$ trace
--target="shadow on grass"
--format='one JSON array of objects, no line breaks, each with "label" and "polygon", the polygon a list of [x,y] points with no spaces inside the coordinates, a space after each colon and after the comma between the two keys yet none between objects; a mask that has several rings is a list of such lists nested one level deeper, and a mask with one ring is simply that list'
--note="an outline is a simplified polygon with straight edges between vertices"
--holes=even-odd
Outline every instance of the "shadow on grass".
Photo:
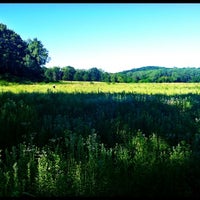
[{"label": "shadow on grass", "polygon": [[[59,141],[66,137],[66,133],[73,135],[80,135],[85,138],[89,137],[91,134],[96,133],[99,140],[99,144],[104,144],[106,148],[116,149],[117,155],[114,155],[114,160],[110,167],[104,168],[105,172],[110,178],[106,186],[108,187],[107,193],[100,191],[98,195],[119,196],[152,197],[161,197],[165,196],[174,197],[179,196],[199,197],[200,179],[200,175],[198,167],[200,163],[199,154],[199,131],[200,97],[194,94],[169,96],[161,95],[149,95],[126,93],[118,93],[114,94],[106,93],[91,93],[87,94],[79,93],[74,94],[56,93],[50,91],[47,93],[25,93],[15,94],[7,92],[0,94],[0,149],[12,151],[12,146],[24,142],[30,145],[35,145],[42,148],[52,140]],[[153,147],[158,144],[158,141],[154,143],[143,143],[143,138],[149,138],[153,134],[162,138],[170,147],[175,158],[183,156],[183,160],[179,162],[167,160],[167,162],[155,161],[152,165],[151,152]],[[139,138],[139,145],[142,149],[141,160],[136,160],[136,156],[132,161],[131,152],[135,152],[136,146],[132,149],[128,146],[135,136],[137,139],[138,130],[142,133]],[[188,160],[184,160],[185,153],[190,150],[193,152]],[[129,156],[123,161],[123,155],[127,152]],[[185,145],[181,146],[179,150],[178,146],[183,140]],[[186,149],[186,145],[190,145],[190,149]],[[103,184],[100,180],[99,187]],[[97,170],[102,171],[101,166]],[[123,147],[121,153],[120,152],[120,147]],[[161,157],[163,152],[159,151]],[[129,148],[126,152],[124,148]],[[96,180],[98,182],[101,177]],[[121,145],[116,148],[116,145]]]}]

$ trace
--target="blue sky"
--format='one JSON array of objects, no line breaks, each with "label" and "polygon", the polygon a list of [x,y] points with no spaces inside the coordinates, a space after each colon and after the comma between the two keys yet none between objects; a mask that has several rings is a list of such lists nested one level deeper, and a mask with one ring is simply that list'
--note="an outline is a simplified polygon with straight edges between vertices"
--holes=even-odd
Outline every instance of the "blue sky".
[{"label": "blue sky", "polygon": [[131,4],[113,3],[108,4],[98,3],[73,3],[32,4],[12,3],[6,4],[0,3],[0,23],[6,24],[8,28],[16,32],[24,40],[36,38],[40,40],[49,53],[51,61],[45,65],[48,67],[57,66],[61,67],[70,65],[77,69],[87,69],[96,67],[108,72],[116,72],[149,65],[171,67],[200,67],[200,4],[189,3],[167,4],[159,3],[144,4],[129,3]]}]

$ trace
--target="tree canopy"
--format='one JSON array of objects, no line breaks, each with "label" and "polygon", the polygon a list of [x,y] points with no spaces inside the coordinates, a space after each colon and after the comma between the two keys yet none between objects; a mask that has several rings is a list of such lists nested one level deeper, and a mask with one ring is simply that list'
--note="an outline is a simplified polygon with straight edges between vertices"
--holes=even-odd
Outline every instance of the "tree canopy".
[{"label": "tree canopy", "polygon": [[1,23],[0,24],[0,74],[8,74],[20,77],[25,77],[31,80],[38,80],[42,78],[43,74],[43,70],[41,69],[46,62],[47,62],[49,58],[47,49],[43,46],[42,42],[35,38],[33,40],[29,39],[25,41],[16,33],[12,30],[7,28],[7,26]]}]

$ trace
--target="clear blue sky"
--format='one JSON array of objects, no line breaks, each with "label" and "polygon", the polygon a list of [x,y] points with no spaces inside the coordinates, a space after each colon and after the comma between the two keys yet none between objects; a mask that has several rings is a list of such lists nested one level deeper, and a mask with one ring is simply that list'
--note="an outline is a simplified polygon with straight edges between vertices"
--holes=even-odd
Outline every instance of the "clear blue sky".
[{"label": "clear blue sky", "polygon": [[98,3],[89,4],[83,3],[76,3],[72,4],[66,3],[53,4],[9,3],[6,4],[0,3],[0,23],[6,24],[9,29],[13,30],[22,37],[23,40],[38,38],[49,52],[52,61],[45,65],[49,67],[56,66],[61,67],[70,65],[77,69],[87,69],[96,67],[108,72],[115,72],[149,65],[171,67],[200,67],[200,4],[189,3],[167,4],[159,3],[161,4],[139,4],[133,3],[127,4],[112,3],[108,4]]}]

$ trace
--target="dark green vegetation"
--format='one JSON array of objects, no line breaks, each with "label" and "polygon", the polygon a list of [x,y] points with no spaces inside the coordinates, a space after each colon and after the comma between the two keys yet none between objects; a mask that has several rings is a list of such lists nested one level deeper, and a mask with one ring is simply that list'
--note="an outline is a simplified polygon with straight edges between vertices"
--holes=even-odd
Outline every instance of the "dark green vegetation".
[{"label": "dark green vegetation", "polygon": [[140,83],[145,82],[149,83],[154,82],[159,83],[168,82],[166,83],[177,82],[186,82],[184,83],[193,82],[200,82],[200,68],[193,68],[189,67],[185,68],[175,68],[177,67],[171,68],[162,67],[150,66],[146,66],[148,67],[143,67],[125,71],[117,73],[118,81],[122,80],[124,82],[133,82]]},{"label": "dark green vegetation", "polygon": [[170,68],[151,66],[144,67],[121,72],[117,73],[109,73],[95,67],[88,70],[80,69],[76,69],[71,66],[66,66],[61,68],[56,66],[50,68],[46,68],[45,65],[49,60],[48,53],[47,49],[43,46],[42,42],[35,38],[33,40],[29,39],[27,41],[23,41],[20,35],[9,29],[4,24],[0,24],[0,79],[19,82],[36,81],[54,82],[62,80],[71,81],[93,81],[129,83],[132,82],[136,83],[147,82],[200,82],[200,68]]},{"label": "dark green vegetation", "polygon": [[48,51],[44,47],[42,43],[36,38],[32,39],[34,40],[28,39],[27,41],[23,41],[21,37],[12,30],[8,29],[6,25],[0,23],[0,71],[1,79],[6,79],[10,81],[19,81],[23,80],[40,81],[44,79],[43,75],[45,70],[41,67],[48,61]]},{"label": "dark green vegetation", "polygon": [[174,82],[200,82],[200,68],[170,68],[151,66],[144,67],[132,69],[133,70],[124,71],[116,73],[108,73],[96,68],[92,68],[88,70],[78,69],[77,70],[71,66],[67,66],[62,68],[54,67],[46,69],[44,77],[45,77],[45,81],[57,81],[62,80],[73,81],[97,81],[106,82],[129,83],[156,83],[169,82],[167,83]]},{"label": "dark green vegetation", "polygon": [[200,173],[199,169],[200,163],[200,96],[194,94],[180,95],[151,95],[128,93],[123,92],[119,93],[66,93],[49,91],[45,93],[22,93],[16,94],[5,92],[0,94],[0,156],[0,196],[114,196],[151,197],[200,197]]}]

